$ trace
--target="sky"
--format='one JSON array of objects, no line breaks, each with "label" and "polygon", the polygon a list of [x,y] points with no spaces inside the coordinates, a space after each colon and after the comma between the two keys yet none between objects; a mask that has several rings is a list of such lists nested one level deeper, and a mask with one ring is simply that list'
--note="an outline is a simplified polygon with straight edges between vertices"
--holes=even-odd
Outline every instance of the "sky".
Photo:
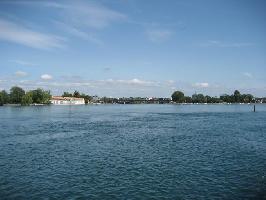
[{"label": "sky", "polygon": [[181,90],[187,95],[202,93],[206,95],[218,96],[225,93],[230,94],[237,88],[242,93],[250,93],[256,96],[266,96],[266,1],[262,0],[123,0],[46,1],[0,0],[0,90],[8,90],[15,85],[22,87],[26,90],[41,88],[50,90],[53,95],[60,95],[64,91],[72,92],[76,90],[91,95],[118,97],[140,96],[145,97],[170,97],[174,90]]}]

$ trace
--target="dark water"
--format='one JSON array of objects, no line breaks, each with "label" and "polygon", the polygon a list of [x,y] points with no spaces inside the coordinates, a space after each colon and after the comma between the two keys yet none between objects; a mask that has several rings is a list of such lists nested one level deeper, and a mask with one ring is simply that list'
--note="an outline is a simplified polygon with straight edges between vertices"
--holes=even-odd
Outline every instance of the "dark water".
[{"label": "dark water", "polygon": [[99,106],[71,106],[17,107],[0,107],[0,199],[205,199],[266,199],[266,105],[257,105],[257,112],[253,114],[251,105],[159,105],[101,105]]}]

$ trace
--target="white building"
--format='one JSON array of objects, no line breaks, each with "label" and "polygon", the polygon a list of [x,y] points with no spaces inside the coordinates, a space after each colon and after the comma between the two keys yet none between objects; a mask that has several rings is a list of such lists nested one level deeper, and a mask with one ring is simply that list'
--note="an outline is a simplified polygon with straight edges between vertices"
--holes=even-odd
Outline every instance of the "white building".
[{"label": "white building", "polygon": [[85,104],[85,102],[84,98],[67,97],[56,96],[52,96],[51,101],[50,99],[51,104],[58,105],[80,105]]}]

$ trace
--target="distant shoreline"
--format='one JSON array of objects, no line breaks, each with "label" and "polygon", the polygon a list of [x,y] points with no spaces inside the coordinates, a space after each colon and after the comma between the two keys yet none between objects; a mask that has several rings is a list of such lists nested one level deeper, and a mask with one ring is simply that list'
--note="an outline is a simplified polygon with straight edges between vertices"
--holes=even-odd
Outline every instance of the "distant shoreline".
[{"label": "distant shoreline", "polygon": [[181,91],[174,91],[171,97],[121,97],[107,97],[91,96],[87,94],[79,93],[76,89],[73,93],[65,92],[60,96],[52,96],[49,90],[44,90],[40,88],[33,90],[26,91],[21,88],[17,86],[13,86],[9,93],[4,90],[0,91],[0,106],[8,104],[8,105],[15,106],[21,105],[26,106],[39,106],[52,104],[59,105],[72,105],[95,104],[97,105],[102,104],[180,104],[187,105],[220,104],[237,104],[266,103],[266,97],[257,98],[250,94],[242,94],[236,89],[233,94],[229,95],[227,94],[223,94],[218,97],[216,96],[213,97],[199,93],[199,94],[196,93],[191,96],[187,96]]},{"label": "distant shoreline", "polygon": [[87,104],[63,104],[59,105],[51,104],[33,104],[26,106],[19,104],[5,104],[1,106],[4,107],[24,107],[45,106],[87,106],[91,105],[95,106],[102,105],[257,105],[266,104],[266,103],[160,103],[128,103],[124,104],[114,103],[89,103]]}]

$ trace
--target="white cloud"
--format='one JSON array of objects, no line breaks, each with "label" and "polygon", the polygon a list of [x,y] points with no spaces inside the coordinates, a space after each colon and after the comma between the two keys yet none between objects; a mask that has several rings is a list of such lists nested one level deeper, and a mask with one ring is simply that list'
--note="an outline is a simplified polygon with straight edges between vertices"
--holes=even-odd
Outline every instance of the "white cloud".
[{"label": "white cloud", "polygon": [[200,46],[205,47],[215,47],[228,48],[226,47],[231,48],[229,47],[235,48],[248,47],[256,45],[254,43],[244,42],[238,42],[226,43],[221,41],[215,40],[208,40],[207,42],[200,44]]},{"label": "white cloud", "polygon": [[244,72],[243,75],[248,78],[253,78],[253,75],[252,74],[248,72]]},{"label": "white cloud", "polygon": [[57,36],[42,33],[33,31],[27,28],[22,26],[6,20],[0,19],[0,40],[11,42],[12,42],[30,47],[40,49],[44,49],[61,48],[64,46],[62,42],[63,42],[63,39]]},{"label": "white cloud", "polygon": [[197,83],[193,84],[194,87],[203,88],[208,88],[209,87],[209,83],[205,82],[201,83]]},{"label": "white cloud", "polygon": [[24,77],[28,75],[26,72],[22,71],[16,71],[15,74],[17,77]]},{"label": "white cloud", "polygon": [[153,81],[148,81],[142,80],[135,78],[134,79],[126,81],[126,83],[131,84],[144,85],[148,86],[149,85],[153,85],[153,86],[157,85],[157,83]]},{"label": "white cloud", "polygon": [[149,30],[145,32],[149,40],[153,42],[162,42],[168,40],[173,34],[173,32],[168,30],[158,29],[152,29],[154,30]]},{"label": "white cloud", "polygon": [[44,80],[51,80],[53,77],[51,75],[47,74],[43,74],[42,76],[41,74],[41,79]]}]

